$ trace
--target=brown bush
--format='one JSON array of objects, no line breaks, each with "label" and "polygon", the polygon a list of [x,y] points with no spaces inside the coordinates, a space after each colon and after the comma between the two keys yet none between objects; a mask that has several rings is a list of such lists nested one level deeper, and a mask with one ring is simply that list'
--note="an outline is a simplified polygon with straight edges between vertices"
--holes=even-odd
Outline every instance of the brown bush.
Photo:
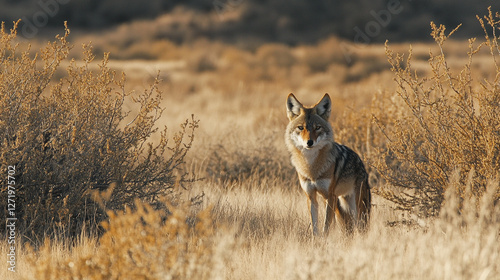
[{"label": "brown bush", "polygon": [[220,145],[211,148],[207,160],[206,171],[207,177],[217,182],[226,188],[232,187],[234,183],[249,181],[254,182],[247,187],[256,188],[265,188],[267,183],[272,182],[286,182],[287,188],[290,181],[295,183],[294,169],[282,163],[287,161],[286,154],[282,155],[277,153],[270,155],[269,150],[263,147],[248,147],[244,149],[226,148]]},{"label": "brown bush", "polygon": [[73,248],[73,253],[53,260],[54,243],[46,239],[43,247],[35,253],[32,249],[27,260],[31,266],[36,267],[36,279],[163,279],[167,278],[180,279],[209,279],[211,274],[215,274],[214,267],[216,260],[214,253],[214,237],[213,226],[209,210],[202,211],[195,216],[191,217],[180,207],[167,207],[173,211],[169,216],[163,211],[155,210],[149,205],[136,200],[133,211],[129,208],[124,211],[108,212],[110,219],[103,225],[106,230],[93,251],[83,250],[78,247]]},{"label": "brown bush", "polygon": [[[479,19],[486,35],[486,41],[478,45],[474,39],[469,40],[468,61],[459,72],[451,71],[443,47],[447,39],[456,29],[446,35],[444,26],[437,26],[431,23],[432,35],[440,50],[437,54],[430,52],[429,64],[431,71],[429,77],[420,77],[412,69],[412,55],[411,48],[405,63],[403,55],[393,53],[387,45],[386,50],[398,87],[396,92],[398,98],[387,98],[386,107],[378,113],[379,117],[389,121],[386,108],[392,107],[392,121],[380,124],[388,138],[387,148],[374,157],[374,165],[391,187],[381,190],[380,194],[396,204],[399,209],[416,213],[422,216],[437,216],[440,210],[451,174],[458,169],[461,184],[453,184],[463,201],[471,195],[479,206],[488,181],[496,178],[500,169],[500,122],[498,116],[500,112],[500,91],[498,87],[500,76],[500,69],[497,63],[499,55],[498,37],[495,32],[499,24],[499,15],[493,16],[491,12],[484,18],[493,31],[493,36],[490,36],[483,19]],[[476,77],[471,66],[476,53],[483,47],[490,47],[492,69],[496,74],[493,82],[480,77]],[[470,192],[465,191],[466,181],[473,185]],[[497,186],[496,200],[500,199],[500,190]]]},{"label": "brown bush", "polygon": [[[81,63],[72,60],[66,69],[67,74],[57,82],[52,82],[55,73],[61,63],[67,58],[70,46],[67,40],[69,29],[61,36],[33,55],[28,48],[22,51],[20,46],[16,44],[16,25],[10,32],[6,32],[2,23],[0,53],[0,130],[3,131],[0,142],[0,160],[1,170],[7,170],[7,166],[16,166],[16,216],[21,224],[17,227],[20,233],[34,240],[46,234],[57,232],[70,235],[79,234],[82,228],[93,229],[106,215],[91,199],[93,191],[106,190],[110,184],[115,183],[104,206],[109,209],[121,209],[138,198],[149,203],[156,203],[160,196],[170,193],[175,186],[182,186],[193,180],[183,169],[184,157],[190,148],[198,122],[193,118],[182,124],[180,131],[169,141],[166,128],[159,130],[156,125],[164,109],[160,107],[161,93],[158,88],[158,79],[144,92],[134,96],[124,90],[125,78],[116,76],[107,66],[109,56],[105,55],[101,63],[94,67],[91,46],[84,46],[84,57]],[[3,214],[6,210],[6,176],[3,175],[0,207]],[[136,115],[130,117],[123,107],[125,101],[135,103]],[[158,132],[160,136],[156,144],[152,143],[150,137]]]}]

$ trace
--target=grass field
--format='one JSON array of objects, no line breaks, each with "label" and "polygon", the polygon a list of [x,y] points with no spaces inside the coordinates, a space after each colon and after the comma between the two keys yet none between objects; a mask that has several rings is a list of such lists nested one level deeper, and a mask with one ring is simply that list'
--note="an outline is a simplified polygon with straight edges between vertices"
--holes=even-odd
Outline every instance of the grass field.
[{"label": "grass field", "polygon": [[[218,183],[200,183],[191,191],[196,192],[202,191],[206,194],[203,207],[212,206],[212,218],[216,224],[211,241],[214,247],[204,261],[195,260],[193,265],[209,270],[202,274],[195,274],[197,278],[220,279],[325,279],[331,278],[356,279],[367,277],[374,279],[495,279],[499,269],[498,225],[484,225],[473,215],[469,219],[470,226],[466,228],[460,226],[462,219],[459,215],[425,222],[422,226],[410,226],[400,223],[390,225],[389,221],[394,221],[400,218],[381,198],[375,197],[373,214],[369,232],[365,235],[356,235],[348,239],[336,230],[326,238],[312,239],[306,201],[296,185],[292,190],[288,190],[289,186],[277,181],[258,186],[250,179],[233,185],[231,191],[221,189]],[[95,238],[83,236],[74,244],[68,245],[66,240],[57,240],[41,250],[34,256],[22,249],[18,251],[19,257],[18,271],[13,278],[11,273],[4,270],[3,279],[67,279],[73,276],[91,279],[107,278],[103,272],[110,268],[117,269],[115,276],[121,279],[132,279],[134,269],[115,260],[117,266],[109,266],[103,261],[101,270],[87,271],[84,264],[73,270],[73,263],[94,258],[102,246]],[[160,276],[152,274],[152,270],[145,270],[144,278],[163,278],[169,275],[168,271]],[[132,239],[129,250],[133,251],[137,241]],[[116,249],[106,252],[117,255],[121,252]],[[160,259],[148,259],[151,261],[161,265]],[[146,253],[154,248],[145,248]]]},{"label": "grass field", "polygon": [[[128,209],[111,216],[101,237],[85,232],[72,239],[60,235],[43,240],[43,233],[33,247],[24,243],[16,248],[16,273],[8,272],[6,262],[0,273],[0,279],[335,279],[496,279],[500,273],[500,230],[498,177],[484,175],[488,187],[481,188],[481,179],[452,170],[446,174],[447,181],[441,186],[443,201],[432,216],[421,210],[409,211],[403,209],[407,204],[388,199],[388,189],[398,198],[406,190],[392,185],[388,178],[381,175],[377,160],[391,155],[386,146],[402,153],[388,142],[385,132],[409,119],[411,108],[398,99],[398,77],[391,68],[384,45],[352,46],[351,60],[348,64],[341,47],[344,42],[331,38],[314,46],[265,45],[253,52],[214,42],[202,41],[192,46],[168,46],[172,54],[150,60],[110,60],[106,67],[126,74],[125,91],[139,93],[152,84],[159,71],[163,113],[154,125],[168,127],[166,139],[173,138],[180,124],[193,115],[200,122],[181,168],[200,178],[185,189],[178,187],[169,195],[167,204],[172,214],[167,218],[164,211],[136,202],[135,210]],[[333,97],[332,121],[336,140],[355,149],[367,163],[373,194],[373,211],[368,233],[346,237],[337,228],[329,236],[313,239],[306,197],[301,191],[283,141],[286,124],[285,98],[291,91],[307,104],[315,103],[326,91]],[[486,47],[477,53],[469,68],[474,74],[474,84],[466,84],[479,91],[484,79],[498,80],[498,71]],[[433,77],[433,70],[429,65],[429,49],[434,54],[441,52],[437,44],[413,44],[412,70],[420,76]],[[449,40],[444,47],[450,72],[458,75],[469,61],[466,42]],[[498,142],[492,142],[490,168],[492,175],[498,160]],[[55,79],[67,76],[65,69],[71,65],[66,58],[54,74]],[[201,195],[203,199],[191,206],[184,206],[182,202]],[[397,52],[407,52],[408,43],[389,46]],[[137,103],[125,101],[124,110],[138,111]],[[155,132],[149,140],[155,143],[161,142],[162,136]],[[6,239],[0,242],[1,252],[10,250]],[[479,94],[472,106],[491,112],[482,107]],[[492,141],[499,138],[492,122],[491,133]],[[416,151],[425,144],[406,142]],[[97,71],[99,62],[91,62],[89,67]],[[409,157],[399,158],[401,169]],[[457,160],[455,168],[468,168]],[[408,167],[408,172],[418,177],[419,173]],[[429,175],[424,163],[418,164]],[[457,151],[448,143],[443,143],[453,151]],[[407,181],[409,186],[420,181]],[[479,173],[483,165],[475,165]],[[423,114],[419,120],[428,121]],[[133,114],[123,121],[131,121]],[[480,189],[481,195],[473,194]]]}]

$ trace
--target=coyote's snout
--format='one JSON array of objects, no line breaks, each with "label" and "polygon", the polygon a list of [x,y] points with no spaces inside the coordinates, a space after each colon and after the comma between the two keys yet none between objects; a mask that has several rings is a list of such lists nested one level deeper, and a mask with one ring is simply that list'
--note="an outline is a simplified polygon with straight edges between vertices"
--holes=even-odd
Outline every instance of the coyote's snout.
[{"label": "coyote's snout", "polygon": [[287,98],[286,104],[288,117],[290,121],[286,129],[285,139],[287,147],[291,154],[291,160],[297,171],[301,186],[308,198],[314,236],[318,234],[318,209],[317,194],[323,195],[327,202],[324,230],[326,235],[333,221],[334,213],[338,221],[343,224],[349,234],[356,226],[363,231],[368,225],[371,203],[371,196],[368,181],[368,176],[363,163],[358,155],[351,149],[334,141],[332,128],[328,120],[331,112],[331,99],[327,93],[316,105],[309,107],[303,106],[296,98],[292,93]]}]

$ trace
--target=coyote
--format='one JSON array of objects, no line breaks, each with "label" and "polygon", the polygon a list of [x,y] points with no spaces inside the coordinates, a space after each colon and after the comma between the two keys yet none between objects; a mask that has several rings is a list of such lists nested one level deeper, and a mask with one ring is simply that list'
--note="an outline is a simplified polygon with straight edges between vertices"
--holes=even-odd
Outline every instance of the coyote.
[{"label": "coyote", "polygon": [[313,231],[313,235],[318,235],[318,208],[317,193],[321,194],[327,202],[324,232],[326,236],[332,223],[334,212],[337,220],[343,224],[347,233],[352,233],[356,225],[362,231],[366,230],[369,221],[371,202],[370,188],[368,182],[368,176],[363,163],[359,156],[351,149],[334,141],[332,128],[328,120],[331,112],[331,99],[327,93],[315,106],[307,107],[302,105],[293,94],[289,94],[286,103],[288,117],[290,121],[286,129],[285,138],[286,144],[291,156],[291,160],[297,171],[301,186],[308,198]]}]

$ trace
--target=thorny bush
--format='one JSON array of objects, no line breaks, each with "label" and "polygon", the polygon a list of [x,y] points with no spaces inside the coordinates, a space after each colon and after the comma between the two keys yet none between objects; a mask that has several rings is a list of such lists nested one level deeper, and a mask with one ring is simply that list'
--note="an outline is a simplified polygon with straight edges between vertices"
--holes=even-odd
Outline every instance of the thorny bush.
[{"label": "thorny bush", "polygon": [[[184,159],[194,140],[194,132],[199,122],[193,117],[182,124],[180,129],[171,140],[167,139],[167,128],[159,129],[155,123],[162,117],[161,96],[158,77],[148,89],[137,95],[125,92],[125,75],[118,77],[107,67],[108,59],[107,54],[96,68],[94,64],[91,45],[83,45],[84,58],[82,62],[67,61],[70,45],[67,39],[70,30],[66,27],[64,36],[59,36],[38,52],[32,55],[29,45],[24,51],[16,40],[17,23],[8,33],[2,22],[0,48],[0,144],[0,171],[12,165],[16,166],[16,215],[20,234],[34,241],[44,236],[56,233],[71,236],[81,233],[82,228],[93,229],[106,217],[105,209],[117,210],[131,204],[136,199],[152,204],[178,186],[185,187],[194,180],[193,175],[183,170]],[[2,176],[0,206],[2,214],[6,212],[6,176]],[[105,190],[109,193],[108,200],[101,201],[104,207],[100,207],[92,197],[96,192]],[[57,81],[54,76],[62,62],[67,62],[66,73]],[[126,102],[137,108],[133,115],[123,109]],[[160,140],[153,143],[150,137],[158,133]]]},{"label": "thorny bush", "polygon": [[[84,250],[85,242],[81,242],[83,247],[74,247],[70,253],[61,258],[54,260],[53,252],[56,243],[47,238],[38,252],[29,248],[28,262],[31,266],[36,267],[36,279],[213,279],[218,270],[215,265],[223,265],[216,252],[214,228],[213,222],[210,217],[210,208],[199,212],[194,216],[185,211],[185,207],[166,206],[171,210],[170,215],[161,210],[155,210],[148,204],[137,200],[131,208],[126,207],[125,211],[108,211],[109,221],[103,222],[105,232],[96,244],[89,245],[94,249],[89,252]],[[86,238],[86,242],[96,242]]]},{"label": "thorny bush", "polygon": [[[385,148],[372,159],[373,164],[389,186],[380,190],[379,194],[391,201],[400,209],[422,217],[437,216],[444,201],[446,190],[452,174],[458,169],[461,184],[452,184],[457,188],[456,192],[462,197],[462,201],[473,197],[478,207],[489,181],[497,178],[500,166],[500,67],[498,60],[500,56],[499,37],[496,33],[500,23],[498,12],[494,17],[490,9],[488,17],[478,18],[486,34],[484,42],[477,44],[475,39],[469,39],[468,61],[457,74],[449,66],[443,47],[444,43],[456,29],[446,35],[445,28],[431,23],[433,37],[439,50],[437,54],[430,52],[429,64],[431,74],[427,77],[420,77],[412,68],[412,51],[405,60],[403,55],[393,53],[386,44],[386,51],[397,85],[396,97],[386,98],[384,106],[375,116],[388,140]],[[473,57],[483,48],[489,48],[492,66],[493,80],[483,77],[476,77],[473,72]],[[500,199],[500,190],[497,185],[495,200]],[[464,190],[467,184],[472,184],[470,193]],[[493,36],[489,36],[487,25],[491,28]],[[392,118],[387,115],[392,113]]]}]

